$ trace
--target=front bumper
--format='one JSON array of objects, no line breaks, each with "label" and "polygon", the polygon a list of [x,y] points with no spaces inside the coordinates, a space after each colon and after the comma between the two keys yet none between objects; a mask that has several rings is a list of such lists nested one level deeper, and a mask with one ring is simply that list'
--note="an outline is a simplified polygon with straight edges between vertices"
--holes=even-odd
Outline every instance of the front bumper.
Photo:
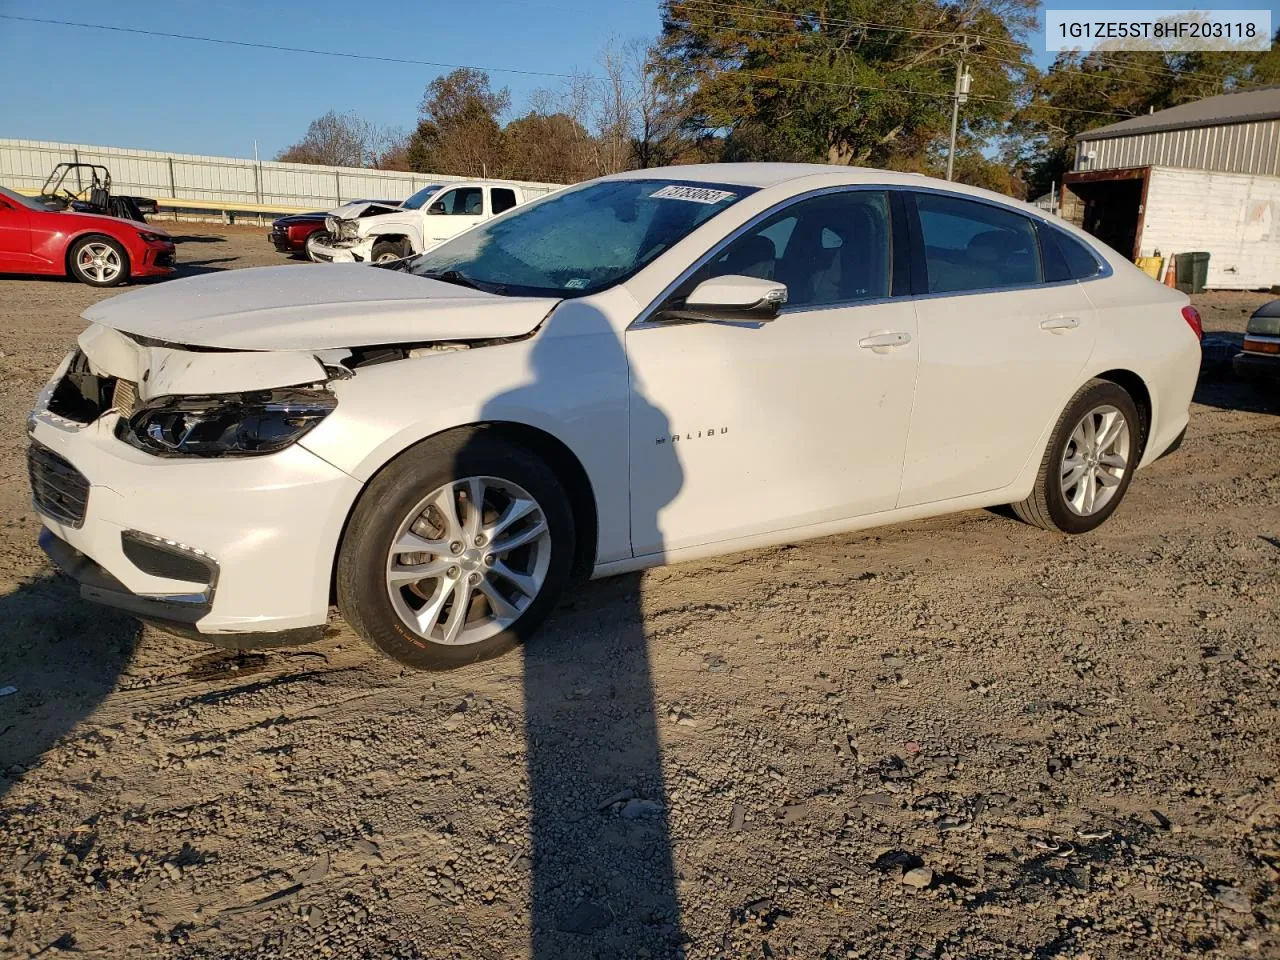
[{"label": "front bumper", "polygon": [[373,243],[371,237],[362,240],[352,241],[336,240],[316,241],[312,243],[309,252],[318,262],[368,262]]},{"label": "front bumper", "polygon": [[302,249],[305,244],[295,244],[290,238],[287,233],[281,233],[274,231],[268,232],[268,238],[277,252],[285,253],[294,252]]},{"label": "front bumper", "polygon": [[172,243],[148,243],[145,248],[142,261],[131,264],[131,273],[135,276],[145,277],[150,276],[165,276],[173,272],[176,261],[176,246]]},{"label": "front bumper", "polygon": [[1235,355],[1232,362],[1234,372],[1238,377],[1255,380],[1273,380],[1280,381],[1280,354],[1265,354],[1250,352],[1240,352]]},{"label": "front bumper", "polygon": [[[28,422],[31,440],[62,458],[88,481],[84,504],[77,516],[36,506],[46,529],[41,543],[57,564],[81,582],[81,595],[211,642],[237,646],[298,642],[298,637],[317,637],[328,622],[332,566],[346,517],[362,484],[298,445],[266,457],[165,460],[140,451],[114,437],[117,414],[109,411],[87,426],[62,418],[43,407],[48,389]],[[148,561],[129,545],[139,535],[189,551],[213,564],[214,576],[184,573],[182,563],[167,566]]]}]

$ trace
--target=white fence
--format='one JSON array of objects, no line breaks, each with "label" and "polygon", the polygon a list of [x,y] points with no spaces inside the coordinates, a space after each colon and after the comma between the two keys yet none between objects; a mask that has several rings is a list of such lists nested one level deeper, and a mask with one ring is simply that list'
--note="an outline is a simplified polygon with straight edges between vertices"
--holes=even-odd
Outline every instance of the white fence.
[{"label": "white fence", "polygon": [[[39,190],[55,165],[62,161],[102,164],[111,171],[114,193],[169,199],[191,201],[228,210],[328,209],[356,199],[402,200],[423,185],[467,179],[456,176],[398,172],[171,153],[89,145],[0,138],[0,185],[23,191]],[[556,190],[559,185],[516,181],[535,197]]]}]

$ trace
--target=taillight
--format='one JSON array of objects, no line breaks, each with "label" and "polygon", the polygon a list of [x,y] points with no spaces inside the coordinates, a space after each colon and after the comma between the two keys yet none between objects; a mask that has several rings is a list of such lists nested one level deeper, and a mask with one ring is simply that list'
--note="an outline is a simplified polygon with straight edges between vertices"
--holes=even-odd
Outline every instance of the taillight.
[{"label": "taillight", "polygon": [[1197,310],[1192,306],[1189,305],[1182,308],[1181,312],[1184,319],[1196,335],[1198,340],[1203,340],[1203,326],[1201,318]]}]

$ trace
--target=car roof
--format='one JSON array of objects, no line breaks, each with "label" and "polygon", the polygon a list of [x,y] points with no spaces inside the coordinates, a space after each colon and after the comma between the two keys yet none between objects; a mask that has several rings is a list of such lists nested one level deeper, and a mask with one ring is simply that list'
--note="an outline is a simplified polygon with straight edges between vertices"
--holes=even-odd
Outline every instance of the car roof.
[{"label": "car roof", "polygon": [[659,179],[731,184],[763,188],[810,177],[835,175],[852,184],[869,183],[891,183],[914,184],[932,179],[921,174],[890,171],[880,169],[827,164],[754,162],[694,164],[632,170],[614,175],[607,179]]}]

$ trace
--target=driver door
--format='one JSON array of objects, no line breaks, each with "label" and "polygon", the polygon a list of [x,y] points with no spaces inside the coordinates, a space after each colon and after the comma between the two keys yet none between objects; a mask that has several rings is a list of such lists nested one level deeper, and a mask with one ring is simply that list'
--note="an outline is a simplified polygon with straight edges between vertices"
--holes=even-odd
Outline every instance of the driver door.
[{"label": "driver door", "polygon": [[918,362],[915,313],[909,300],[892,300],[892,219],[886,191],[850,189],[801,199],[764,219],[717,251],[669,300],[686,296],[699,282],[715,275],[746,275],[784,282],[789,301],[777,319],[766,323],[681,322],[647,319],[633,323],[625,337],[630,370],[629,432],[632,548],[637,557],[893,510],[898,496]]},{"label": "driver door", "polygon": [[15,271],[30,267],[33,262],[30,237],[30,215],[27,210],[0,198],[0,270]]},{"label": "driver door", "polygon": [[464,186],[442,191],[429,205],[424,220],[424,242],[427,249],[456,235],[485,220],[485,189],[478,186]]}]

